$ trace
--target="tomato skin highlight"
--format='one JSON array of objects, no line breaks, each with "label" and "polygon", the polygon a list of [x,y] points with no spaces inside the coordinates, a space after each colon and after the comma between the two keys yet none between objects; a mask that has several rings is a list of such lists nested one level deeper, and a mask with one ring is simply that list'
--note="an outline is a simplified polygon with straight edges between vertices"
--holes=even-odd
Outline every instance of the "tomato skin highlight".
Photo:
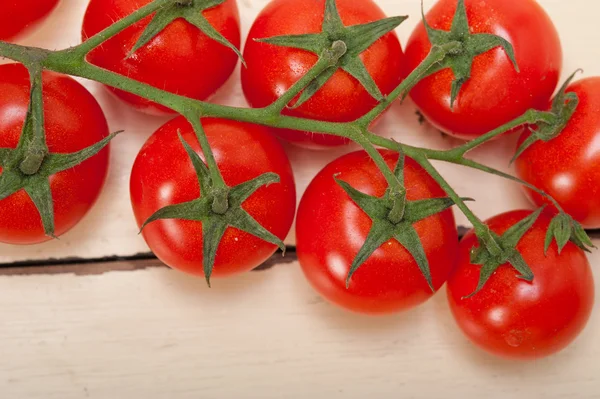
[{"label": "tomato skin highlight", "polygon": [[[463,298],[473,293],[478,283],[480,267],[470,263],[470,253],[472,248],[479,245],[472,230],[460,242],[457,268],[447,283],[449,306],[460,328],[473,343],[490,353],[504,357],[523,359],[537,359],[554,354],[568,346],[583,330],[590,316],[594,302],[594,282],[590,265],[584,252],[570,241],[559,256],[555,241],[550,247],[547,256],[544,255],[544,242],[546,231],[551,220],[551,215],[543,213],[530,231],[525,235],[516,247],[535,275],[532,283],[517,278],[518,272],[509,265],[502,265],[478,294],[470,298]],[[485,222],[493,231],[500,235],[517,222],[530,215],[532,211],[512,211],[497,216]]]},{"label": "tomato skin highlight", "polygon": [[[108,125],[102,110],[92,95],[80,84],[70,77],[52,72],[44,71],[43,76],[43,91],[45,126],[47,144],[51,153],[72,153],[93,145],[108,136]],[[54,205],[56,236],[60,236],[76,225],[91,208],[99,196],[107,174],[109,157],[109,150],[108,146],[96,155],[73,168],[56,174],[50,177],[50,184]],[[29,103],[30,82],[27,70],[21,64],[6,64],[0,66],[0,148],[16,148],[21,134]],[[23,245],[41,243],[51,239],[44,234],[41,218],[34,204],[23,189],[0,201],[0,242]]]},{"label": "tomato skin highlight", "polygon": [[[250,105],[255,108],[268,106],[276,100],[314,66],[318,59],[316,54],[303,50],[272,45],[255,41],[257,39],[283,35],[291,35],[321,32],[325,6],[325,0],[272,0],[261,12],[252,26],[244,50],[244,57],[247,63],[247,68],[243,68],[241,73],[243,90],[246,98]],[[345,71],[338,70],[328,82],[308,101],[296,109],[285,109],[282,114],[333,122],[348,122],[359,118],[377,105],[377,101],[373,99],[360,83]],[[385,35],[360,56],[366,67],[383,94],[389,94],[402,80],[402,70],[403,54],[397,35],[392,32]],[[343,23],[348,26],[375,21],[386,17],[382,10],[371,0],[337,0],[336,3]],[[290,142],[307,148],[320,149],[347,144],[349,140],[344,138],[286,129],[272,129],[278,136]]]},{"label": "tomato skin highlight", "polygon": [[[600,228],[600,77],[591,77],[573,83],[567,88],[567,92],[575,92],[579,98],[579,104],[573,116],[559,136],[547,142],[538,141],[528,148],[515,162],[517,173],[520,178],[543,190],[557,200],[567,213],[586,228],[593,229]],[[532,202],[539,205],[550,202],[528,188],[524,191]],[[529,132],[525,132],[520,138],[519,145],[528,137]]]},{"label": "tomato skin highlight", "polygon": [[59,0],[0,0],[0,40],[7,41],[19,36],[31,27],[46,17],[58,4]]},{"label": "tomato skin highlight", "polygon": [[[426,119],[436,128],[448,134],[467,140],[473,139],[498,127],[520,116],[528,109],[545,107],[556,88],[562,67],[562,51],[559,36],[550,18],[535,0],[465,0],[471,33],[489,33],[503,37],[513,45],[520,72],[517,72],[503,49],[498,47],[474,58],[471,77],[462,87],[453,108],[450,108],[451,84],[455,74],[449,69],[443,70],[424,79],[412,89],[410,96]],[[427,55],[431,46],[422,21],[410,37],[405,49],[407,73],[413,70]],[[434,29],[450,30],[458,0],[439,0],[426,15],[426,19]]]},{"label": "tomato skin highlight", "polygon": [[[295,186],[291,165],[281,145],[264,127],[226,120],[205,118],[202,123],[216,160],[226,183],[231,187],[252,179],[264,173],[273,172],[280,176],[281,182],[260,188],[244,202],[243,207],[250,215],[268,230],[283,240],[287,236],[294,218],[296,201]],[[197,177],[190,160],[177,135],[178,130],[187,142],[203,157],[193,129],[182,116],[165,124],[152,135],[140,151],[134,165],[130,182],[132,207],[139,227],[154,213],[165,206],[191,201],[198,198],[200,191]],[[202,257],[202,222],[175,220],[159,220],[147,225],[143,231],[144,239],[157,257],[172,268],[197,276],[204,276]],[[217,250],[213,277],[223,277],[252,270],[268,259],[276,250],[276,246],[235,228],[228,228]]]},{"label": "tomato skin highlight", "polygon": [[[150,16],[124,30],[90,53],[87,58],[91,63],[101,67],[164,90],[199,100],[206,100],[224,84],[232,73],[238,61],[238,57],[232,50],[210,38],[193,25],[182,19],[174,21],[148,43],[128,58],[128,54],[152,19]],[[85,40],[142,7],[148,4],[153,0],[91,0],[85,14],[81,36]],[[204,11],[203,14],[212,26],[239,49],[241,39],[238,7],[235,0],[228,0],[218,6]],[[174,112],[163,106],[124,91],[109,87],[110,91],[138,110],[152,114],[170,114]]]},{"label": "tomato skin highlight", "polygon": [[[355,188],[369,195],[382,196],[387,188],[387,182],[367,153],[359,151],[341,157],[326,166],[311,182],[301,201],[298,212],[296,226],[297,253],[303,272],[314,289],[326,299],[343,308],[356,312],[368,314],[389,314],[412,308],[428,300],[433,294],[411,254],[394,239],[384,243],[358,270],[351,279],[350,287],[346,290],[346,278],[352,262],[365,240],[372,223],[371,219],[358,207],[334,180],[333,176],[349,183]],[[431,269],[433,284],[437,291],[445,282],[454,266],[458,244],[457,232],[452,209],[417,222],[414,226],[422,241]],[[408,200],[414,200],[445,197],[445,193],[433,179],[412,159],[406,158],[405,177]],[[394,168],[399,154],[386,150],[381,152],[390,168]]]}]

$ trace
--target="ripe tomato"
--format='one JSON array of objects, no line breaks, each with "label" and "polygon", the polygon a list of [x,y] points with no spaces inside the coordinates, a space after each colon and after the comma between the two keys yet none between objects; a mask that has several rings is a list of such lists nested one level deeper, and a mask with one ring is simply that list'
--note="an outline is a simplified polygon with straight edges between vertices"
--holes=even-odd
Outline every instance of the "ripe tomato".
[{"label": "ripe tomato", "polygon": [[[104,139],[108,134],[107,122],[99,105],[91,94],[85,88],[72,78],[51,72],[43,72],[43,91],[45,126],[47,144],[51,153],[72,153],[90,146]],[[50,184],[54,205],[56,236],[61,235],[76,225],[90,209],[98,197],[103,186],[108,169],[109,151],[105,148],[95,156],[73,168],[56,174],[50,177]],[[21,64],[5,64],[0,67],[0,148],[16,148],[21,134],[28,107],[30,96],[30,84],[28,71]],[[34,204],[25,191],[22,190],[0,201],[0,241],[12,244],[33,244],[46,241],[50,238],[45,235],[40,216]]]},{"label": "ripe tomato", "polygon": [[[556,87],[562,67],[562,51],[557,31],[546,13],[535,0],[465,0],[467,14],[471,33],[490,33],[504,38],[513,45],[520,72],[517,72],[502,48],[497,48],[477,56],[474,60],[470,79],[464,84],[451,110],[450,105],[451,83],[455,75],[448,68],[423,79],[411,92],[411,97],[424,116],[437,128],[444,132],[466,139],[472,139],[496,128],[523,114],[527,109],[545,107]],[[421,22],[413,32],[406,47],[407,72],[412,71],[427,55],[431,46],[424,26]],[[426,20],[434,28],[449,31],[458,0],[439,0],[426,15]]]},{"label": "ripe tomato", "polygon": [[[367,195],[382,196],[387,188],[387,182],[366,152],[359,151],[342,156],[325,167],[309,185],[300,203],[296,227],[297,253],[303,271],[311,285],[326,299],[344,308],[357,312],[372,314],[392,313],[413,307],[425,301],[433,295],[416,262],[407,250],[395,240],[388,241],[372,254],[353,276],[347,290],[346,278],[354,258],[364,243],[372,223],[371,219],[354,203],[348,195],[334,180],[334,175]],[[434,288],[439,289],[446,281],[454,265],[458,243],[457,232],[452,211],[447,210],[416,223],[415,228],[422,241],[430,266]],[[405,166],[405,183],[408,201],[444,197],[445,193],[433,179],[412,159],[407,158]],[[390,168],[394,168],[399,154],[389,151],[380,151]]]},{"label": "ripe tomato", "polygon": [[[266,229],[282,239],[289,233],[294,216],[296,203],[294,178],[288,158],[279,142],[261,126],[217,119],[202,119],[205,131],[224,179],[229,186],[234,186],[269,172],[278,173],[281,182],[260,188],[244,202],[243,208]],[[202,156],[194,131],[185,118],[179,117],[165,124],[151,136],[139,153],[134,165],[131,177],[131,198],[135,216],[139,226],[158,210],[166,206],[190,201],[198,198],[200,193],[199,183],[193,166],[177,134],[181,133],[185,140]],[[143,231],[144,238],[154,253],[169,266],[194,275],[203,276],[202,247],[202,222],[178,220],[160,220],[148,224]],[[275,252],[276,246],[235,228],[228,228],[217,250],[213,276],[225,276],[251,270],[265,261]]]},{"label": "ripe tomato", "polygon": [[[298,81],[319,59],[314,53],[303,50],[272,45],[255,41],[255,39],[284,35],[293,35],[321,32],[326,0],[273,0],[263,9],[252,26],[245,46],[244,55],[248,67],[242,69],[242,83],[245,96],[252,107],[263,107],[271,104]],[[358,81],[344,71],[338,70],[326,84],[308,101],[296,109],[286,109],[283,114],[335,122],[347,122],[357,119],[378,104]],[[389,94],[401,81],[401,64],[403,57],[401,46],[395,33],[391,32],[382,37],[360,56],[366,67],[383,94]],[[385,18],[383,11],[371,0],[337,0],[336,4],[343,23],[347,26],[367,23]],[[273,129],[278,136],[293,143],[312,148],[320,148],[348,143],[344,138],[284,129]]]},{"label": "ripe tomato", "polygon": [[13,38],[25,30],[32,25],[40,21],[50,13],[58,3],[59,0],[0,0],[0,40],[6,41]]},{"label": "ripe tomato", "polygon": [[[150,22],[151,16],[128,28],[90,53],[87,59],[93,64],[162,89],[188,97],[200,100],[205,100],[224,84],[235,68],[238,57],[232,50],[210,38],[193,25],[182,19],[174,21],[148,43],[128,58],[128,54]],[[151,2],[151,0],[90,0],[83,22],[82,36],[85,40],[135,11]],[[238,8],[235,0],[228,0],[223,3],[202,13],[208,22],[230,42],[238,48],[240,44],[240,29]],[[117,89],[109,88],[119,97],[140,110],[150,113],[171,113],[169,109],[145,99]]]},{"label": "ripe tomato", "polygon": [[[517,278],[518,272],[508,264],[500,266],[480,292],[470,298],[463,298],[474,292],[478,284],[481,267],[470,264],[470,255],[472,248],[479,245],[476,237],[471,230],[460,242],[457,268],[448,281],[448,298],[451,310],[460,328],[473,343],[494,354],[516,358],[540,358],[557,352],[569,345],[584,328],[591,313],[594,300],[594,284],[591,269],[584,252],[570,241],[559,255],[555,241],[544,256],[544,243],[551,216],[543,213],[529,232],[525,234],[516,247],[535,275],[532,283]],[[500,235],[521,220],[530,215],[532,211],[513,211],[496,216],[486,222],[492,231]]]},{"label": "ripe tomato", "polygon": [[[528,148],[516,161],[516,166],[519,177],[545,191],[557,200],[567,213],[587,228],[600,228],[600,116],[597,112],[600,108],[600,77],[592,77],[575,82],[567,88],[567,92],[574,92],[578,95],[580,102],[572,118],[559,136],[547,142],[538,141]],[[547,200],[531,190],[526,189],[527,196],[536,204],[540,205]],[[528,137],[529,133],[523,133],[519,145]]]}]

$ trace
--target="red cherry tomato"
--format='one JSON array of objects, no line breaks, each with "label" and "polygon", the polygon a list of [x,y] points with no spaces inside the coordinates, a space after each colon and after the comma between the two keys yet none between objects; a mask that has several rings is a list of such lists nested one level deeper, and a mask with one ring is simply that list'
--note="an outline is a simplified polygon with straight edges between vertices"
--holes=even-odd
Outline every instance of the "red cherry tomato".
[{"label": "red cherry tomato", "polygon": [[[578,94],[580,102],[572,118],[559,136],[547,142],[538,141],[527,149],[516,161],[516,166],[519,177],[550,194],[573,218],[587,228],[600,228],[600,76],[581,80],[570,85],[566,91]],[[546,200],[532,190],[526,189],[527,196],[536,204],[542,205]],[[529,133],[524,133],[521,138],[519,144],[526,139]]]},{"label": "red cherry tomato", "polygon": [[[271,171],[280,176],[281,182],[260,188],[243,203],[243,208],[264,227],[283,240],[290,230],[294,216],[296,203],[294,178],[288,158],[279,142],[261,126],[217,119],[202,119],[203,126],[224,179],[229,186],[234,186]],[[195,170],[177,134],[181,133],[186,141],[202,156],[194,131],[186,120],[180,117],[165,124],[151,136],[139,153],[134,165],[131,177],[131,198],[135,215],[139,226],[158,210],[166,206],[190,201],[198,198],[200,190]],[[198,276],[203,276],[202,247],[202,223],[182,220],[159,220],[147,225],[143,232],[145,240],[157,257],[173,268]],[[267,260],[276,250],[276,246],[235,228],[228,228],[220,243],[216,256],[213,277],[230,275],[251,270]]]},{"label": "red cherry tomato", "polygon": [[[410,95],[423,115],[437,128],[446,133],[466,139],[472,139],[496,128],[522,115],[527,109],[545,107],[556,87],[562,67],[562,51],[557,31],[546,13],[535,0],[465,0],[467,14],[471,33],[489,33],[503,37],[513,45],[520,72],[517,72],[503,49],[499,47],[476,57],[474,61],[470,78],[463,86],[455,102],[454,107],[450,108],[451,83],[455,76],[450,69],[443,70],[424,79],[411,91]],[[424,25],[420,23],[412,34],[406,47],[407,72],[412,71],[427,55],[431,47]],[[426,20],[434,29],[450,30],[458,0],[439,0],[426,16]]]},{"label": "red cherry tomato", "polygon": [[[448,298],[451,310],[460,328],[472,342],[485,350],[500,356],[516,358],[540,358],[557,352],[569,345],[584,328],[592,311],[594,300],[594,281],[589,263],[584,252],[571,242],[558,254],[556,243],[552,244],[546,257],[544,251],[545,234],[552,218],[547,214],[542,214],[531,230],[525,234],[516,247],[535,275],[533,283],[517,278],[518,272],[508,264],[500,266],[480,292],[469,298],[465,298],[476,290],[480,273],[480,266],[471,265],[470,250],[479,245],[476,237],[471,230],[460,243],[457,269],[448,281]],[[532,211],[514,211],[499,215],[487,221],[487,225],[496,233],[501,235],[512,226],[529,215]]]},{"label": "red cherry tomato", "polygon": [[[296,227],[297,253],[303,271],[311,285],[326,299],[346,309],[367,314],[378,314],[391,313],[411,308],[429,299],[433,294],[411,254],[395,240],[391,240],[382,245],[354,274],[347,290],[346,278],[353,261],[363,244],[372,225],[372,221],[334,180],[334,175],[367,195],[382,196],[387,188],[387,183],[375,164],[365,152],[359,151],[341,157],[326,166],[311,182],[300,203]],[[445,283],[454,265],[458,243],[457,232],[452,211],[448,210],[418,222],[414,226],[421,240],[430,265],[433,283],[436,290]],[[446,196],[439,186],[415,161],[407,158],[405,166],[405,182],[408,200],[418,200]],[[380,151],[390,168],[394,168],[399,154],[389,151]]]},{"label": "red cherry tomato", "polygon": [[[272,0],[261,12],[252,26],[245,46],[244,55],[248,67],[242,69],[242,83],[245,96],[252,107],[265,107],[276,100],[314,66],[319,57],[313,53],[298,49],[283,47],[255,41],[255,39],[284,35],[293,35],[321,32],[325,7],[325,0]],[[334,122],[347,122],[357,119],[378,104],[358,81],[344,71],[338,70],[328,82],[308,101],[296,109],[286,109],[283,114]],[[401,46],[395,33],[391,32],[385,35],[360,56],[366,67],[383,94],[389,94],[401,81],[401,64],[403,57]],[[382,19],[386,17],[382,10],[371,0],[337,0],[336,4],[343,23],[347,26],[362,24]],[[281,129],[274,129],[275,133],[282,138],[296,144],[311,148],[320,148],[340,145],[348,143],[348,139],[309,132]]]},{"label": "red cherry tomato", "polygon": [[[92,95],[80,84],[72,78],[51,72],[43,72],[43,92],[45,127],[47,144],[51,153],[73,153],[99,142],[108,135],[108,126],[102,110]],[[73,168],[56,174],[50,177],[50,185],[54,203],[55,225],[55,235],[60,236],[77,224],[90,209],[99,195],[107,174],[109,151],[105,148],[95,156]],[[0,148],[16,148],[20,138],[30,99],[30,85],[28,71],[20,64],[7,64],[0,66]],[[46,241],[50,238],[45,236],[40,215],[29,196],[22,190],[0,201],[0,241],[12,244],[34,244]]]},{"label": "red cherry tomato", "polygon": [[40,21],[50,13],[58,3],[59,0],[0,0],[0,40],[5,41],[9,40],[20,34],[32,25]]},{"label": "red cherry tomato", "polygon": [[[91,63],[167,91],[200,100],[205,100],[224,84],[235,68],[238,57],[232,50],[210,38],[195,26],[182,19],[174,21],[148,43],[128,58],[128,54],[151,21],[151,16],[128,28],[90,53],[88,59]],[[151,2],[153,0],[90,0],[84,19],[82,33],[83,41]],[[240,46],[240,29],[238,8],[235,0],[228,0],[218,6],[204,11],[203,15],[214,28],[236,47]],[[109,88],[119,97],[138,109],[150,113],[172,113],[169,109],[145,99],[117,89]]]}]

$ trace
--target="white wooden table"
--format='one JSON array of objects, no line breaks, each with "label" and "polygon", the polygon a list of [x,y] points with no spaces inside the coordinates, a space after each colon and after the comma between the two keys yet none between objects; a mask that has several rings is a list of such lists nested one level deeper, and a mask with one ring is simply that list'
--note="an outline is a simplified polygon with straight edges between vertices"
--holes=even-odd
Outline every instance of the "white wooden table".
[{"label": "white wooden table", "polygon": [[[80,225],[57,241],[34,247],[14,247],[0,244],[0,264],[23,262],[46,264],[51,259],[60,266],[0,268],[0,399],[56,399],[89,398],[126,399],[225,398],[380,398],[503,397],[528,398],[600,398],[600,310],[598,305],[587,329],[574,345],[553,358],[531,363],[504,362],[473,349],[457,330],[449,314],[443,291],[422,308],[399,316],[376,318],[351,315],[322,301],[306,283],[293,256],[289,260],[273,259],[270,269],[227,280],[217,280],[210,291],[201,279],[194,280],[164,267],[154,260],[86,263],[111,256],[128,257],[149,252],[138,233],[129,204],[128,183],[131,164],[144,141],[165,119],[142,116],[122,106],[97,84],[84,82],[100,101],[114,130],[127,130],[114,142],[110,178],[98,204]],[[587,76],[600,74],[600,30],[596,29],[600,3],[583,0],[540,0],[560,31],[565,59],[563,78],[580,66]],[[503,211],[529,206],[516,186],[476,172],[444,165],[441,170],[462,195],[478,198],[471,206],[484,218]],[[77,43],[86,0],[64,0],[50,19],[22,43],[50,48],[60,48]],[[412,144],[444,148],[456,144],[431,128],[418,126],[412,104],[394,105],[378,128],[381,133]],[[300,195],[313,175],[327,162],[352,148],[325,154],[291,150]],[[389,15],[407,14],[412,17],[398,29],[403,44],[420,17],[419,0],[377,0]],[[478,150],[474,156],[504,170],[515,142],[508,139]],[[237,73],[214,101],[245,106]],[[267,0],[239,0],[245,32]],[[596,270],[600,265],[600,251],[589,257]],[[457,214],[460,224],[467,225],[463,216]],[[286,243],[294,245],[293,232]],[[600,288],[600,271],[595,281]]]}]

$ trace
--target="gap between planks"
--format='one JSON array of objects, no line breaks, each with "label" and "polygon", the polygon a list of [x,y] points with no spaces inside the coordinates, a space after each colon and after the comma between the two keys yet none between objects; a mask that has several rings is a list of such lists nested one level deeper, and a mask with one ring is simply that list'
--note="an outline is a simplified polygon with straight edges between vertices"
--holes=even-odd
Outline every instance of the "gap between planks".
[{"label": "gap between planks", "polygon": [[[110,272],[119,272],[143,270],[148,268],[167,267],[151,253],[144,253],[128,257],[107,257],[95,259],[66,258],[62,259],[50,259],[46,261],[30,261],[0,264],[0,276],[21,276],[45,274],[73,274],[81,276],[99,275]],[[281,251],[277,251],[271,258],[252,271],[262,271],[267,270],[279,264],[288,264],[297,260],[295,247],[288,247],[284,258]],[[593,230],[587,232],[593,239],[600,239],[600,230]],[[462,226],[458,226],[459,236],[462,237],[469,229]]]},{"label": "gap between planks", "polygon": [[[100,275],[110,272],[122,272],[143,270],[151,268],[166,268],[167,266],[151,254],[141,254],[133,257],[93,259],[86,260],[82,259],[51,260],[47,262],[22,262],[11,264],[0,265],[0,276],[23,276],[45,274],[45,275],[64,274],[73,274],[77,276],[87,276]],[[273,256],[253,271],[262,271],[267,270],[279,264],[287,264],[295,262],[297,260],[295,248],[287,248],[285,258],[281,251],[277,251]]]}]

